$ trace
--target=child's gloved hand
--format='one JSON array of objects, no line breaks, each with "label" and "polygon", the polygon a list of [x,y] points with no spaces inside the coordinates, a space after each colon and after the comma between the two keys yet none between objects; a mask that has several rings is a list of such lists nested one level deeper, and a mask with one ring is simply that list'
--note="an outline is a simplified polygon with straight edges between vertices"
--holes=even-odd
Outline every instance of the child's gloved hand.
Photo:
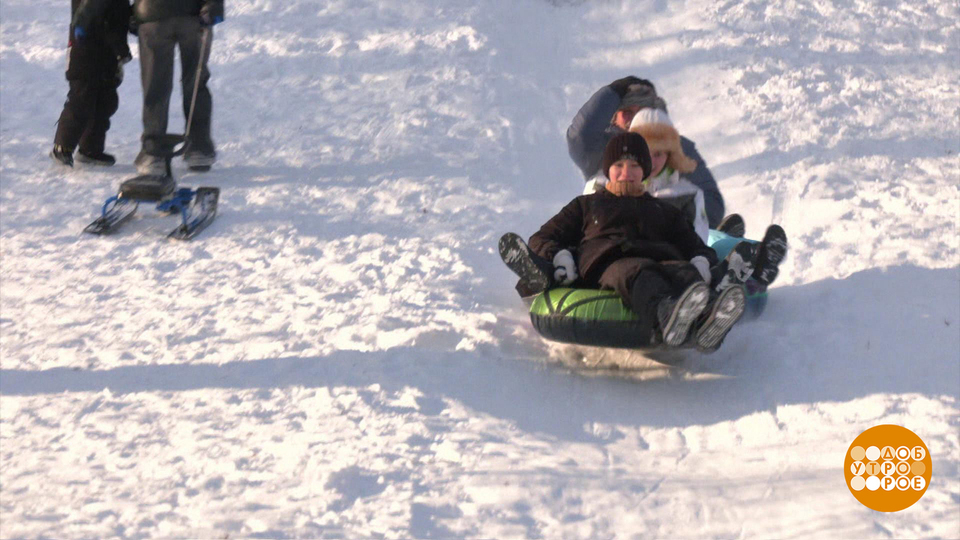
[{"label": "child's gloved hand", "polygon": [[576,266],[572,255],[569,250],[561,250],[553,257],[553,265],[555,269],[554,275],[554,279],[562,285],[568,285],[574,282],[577,278]]}]

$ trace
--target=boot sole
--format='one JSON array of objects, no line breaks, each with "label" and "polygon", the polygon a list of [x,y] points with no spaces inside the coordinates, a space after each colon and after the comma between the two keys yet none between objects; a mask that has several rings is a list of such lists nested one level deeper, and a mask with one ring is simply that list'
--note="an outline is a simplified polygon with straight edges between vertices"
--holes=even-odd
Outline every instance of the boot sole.
[{"label": "boot sole", "polygon": [[717,230],[733,237],[744,237],[745,233],[745,223],[742,218],[737,214],[731,214],[725,218],[718,226]]},{"label": "boot sole", "polygon": [[744,313],[746,300],[743,286],[736,286],[724,290],[715,301],[706,320],[697,332],[696,342],[699,349],[704,352],[711,352],[717,348],[729,331]]},{"label": "boot sole", "polygon": [[757,261],[754,272],[755,278],[762,283],[768,285],[776,279],[779,270],[778,265],[786,258],[787,250],[787,238],[784,230],[778,225],[771,225],[767,230],[765,234],[757,257]]},{"label": "boot sole", "polygon": [[62,160],[57,157],[52,153],[50,153],[49,156],[50,158],[55,164],[72,168],[74,166],[72,162],[66,162]]},{"label": "boot sole", "polygon": [[705,308],[709,299],[709,287],[703,282],[699,282],[687,288],[678,300],[667,322],[662,329],[663,341],[665,345],[674,347],[682,345],[686,340],[690,328],[694,322],[698,318]]},{"label": "boot sole", "polygon": [[190,168],[197,167],[209,167],[216,163],[216,156],[191,155],[189,156],[185,156],[184,161]]},{"label": "boot sole", "polygon": [[499,254],[505,264],[534,290],[542,291],[548,289],[550,284],[550,278],[537,266],[532,258],[530,249],[520,236],[514,233],[506,233],[500,239],[498,245]]},{"label": "boot sole", "polygon": [[87,165],[106,167],[114,166],[116,162],[111,162],[101,161],[85,157],[79,153],[75,159],[75,162]]}]

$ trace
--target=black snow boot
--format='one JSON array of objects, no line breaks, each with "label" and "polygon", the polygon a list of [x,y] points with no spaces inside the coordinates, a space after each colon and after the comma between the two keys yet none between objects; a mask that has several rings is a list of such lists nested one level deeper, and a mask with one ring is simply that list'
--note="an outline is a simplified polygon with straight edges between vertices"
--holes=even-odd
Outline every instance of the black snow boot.
[{"label": "black snow boot", "polygon": [[717,227],[716,230],[723,232],[733,237],[744,237],[745,233],[745,223],[742,217],[738,214],[730,214],[723,218]]},{"label": "black snow boot", "polygon": [[77,161],[80,163],[99,166],[112,166],[117,162],[114,156],[110,154],[102,152],[89,154],[85,153],[82,150],[78,152]]},{"label": "black snow boot", "polygon": [[711,269],[712,282],[714,291],[718,293],[730,287],[744,284],[755,271],[754,266],[758,245],[744,241],[738,243],[730,252],[725,259]]},{"label": "black snow boot", "polygon": [[678,298],[668,298],[661,300],[657,306],[657,317],[662,337],[663,343],[668,346],[675,347],[682,345],[686,342],[689,329],[701,314],[707,305],[710,295],[709,287],[701,280],[689,286]]},{"label": "black snow boot", "polygon": [[787,252],[787,237],[782,227],[774,224],[768,227],[759,248],[755,262],[753,275],[754,279],[764,286],[770,285],[777,277],[779,270],[778,266],[785,259]]},{"label": "black snow boot", "polygon": [[534,253],[530,249],[520,236],[514,233],[506,233],[500,239],[498,245],[500,256],[504,263],[516,274],[521,278],[518,287],[518,291],[522,290],[530,294],[537,294],[550,288],[552,280],[552,265]]},{"label": "black snow boot", "polygon": [[211,150],[207,152],[197,151],[190,149],[184,155],[184,160],[187,164],[190,170],[198,172],[207,172],[211,170],[212,166],[216,161],[217,155],[215,151]]},{"label": "black snow boot", "polygon": [[723,340],[731,328],[743,316],[746,301],[744,288],[741,284],[727,288],[714,300],[702,322],[700,323],[696,333],[696,347],[702,352],[710,353],[718,349]]},{"label": "black snow boot", "polygon": [[52,159],[61,164],[69,167],[73,167],[74,163],[72,151],[67,149],[60,145],[55,145],[49,155]]}]

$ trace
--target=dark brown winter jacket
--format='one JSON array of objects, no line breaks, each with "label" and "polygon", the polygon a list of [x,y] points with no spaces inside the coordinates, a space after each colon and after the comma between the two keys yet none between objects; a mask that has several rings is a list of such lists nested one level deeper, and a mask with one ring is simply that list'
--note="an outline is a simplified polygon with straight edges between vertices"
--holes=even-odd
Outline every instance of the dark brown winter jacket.
[{"label": "dark brown winter jacket", "polygon": [[652,262],[675,261],[688,261],[697,256],[704,256],[713,267],[718,261],[715,251],[703,242],[680,210],[647,194],[638,197],[618,196],[603,189],[595,193],[577,197],[546,223],[530,238],[529,246],[538,255],[550,261],[559,250],[575,248],[577,255],[578,272],[588,282],[597,282],[604,269],[615,260],[627,257],[647,258]]},{"label": "dark brown winter jacket", "polygon": [[135,18],[137,23],[153,22],[183,16],[199,16],[206,13],[211,20],[218,18],[223,19],[224,15],[224,0],[135,0],[133,8]]}]

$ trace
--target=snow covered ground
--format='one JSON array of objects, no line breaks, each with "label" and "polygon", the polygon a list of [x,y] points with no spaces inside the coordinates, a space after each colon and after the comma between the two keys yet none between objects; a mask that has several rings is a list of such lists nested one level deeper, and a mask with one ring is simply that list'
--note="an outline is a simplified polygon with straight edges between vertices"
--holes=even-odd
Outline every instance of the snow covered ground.
[{"label": "snow covered ground", "polygon": [[[233,0],[216,34],[211,64],[219,163],[202,177],[175,165],[182,184],[221,186],[221,216],[202,236],[186,244],[162,239],[176,219],[145,214],[116,236],[95,239],[78,233],[132,169],[139,138],[139,66],[131,63],[107,144],[120,160],[114,169],[58,169],[46,158],[67,87],[63,77],[68,8],[55,0],[2,0],[0,18],[0,538],[144,537],[219,538],[655,537],[960,538],[960,15],[956,2],[864,0],[508,1],[476,0]],[[647,360],[620,371],[571,368],[534,334],[493,246],[508,229],[527,235],[580,191],[583,182],[567,156],[563,133],[576,110],[597,88],[629,73],[656,81],[681,132],[695,141],[719,180],[729,210],[743,214],[754,238],[772,221],[784,225],[792,247],[763,318],[735,328],[718,354],[688,356],[673,370]],[[857,434],[880,423],[905,426],[924,439],[933,456],[932,483],[921,501],[901,513],[877,513],[856,502],[843,481],[844,453]]]}]

